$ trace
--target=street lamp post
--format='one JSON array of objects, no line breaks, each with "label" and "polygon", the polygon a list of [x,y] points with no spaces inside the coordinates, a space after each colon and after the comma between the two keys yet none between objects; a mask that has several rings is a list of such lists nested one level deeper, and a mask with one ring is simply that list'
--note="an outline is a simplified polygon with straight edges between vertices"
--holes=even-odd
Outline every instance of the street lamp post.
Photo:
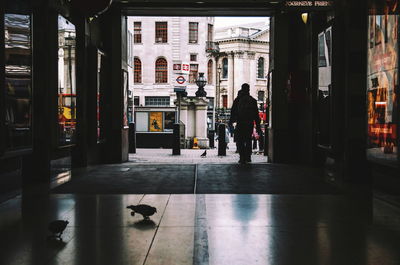
[{"label": "street lamp post", "polygon": [[205,90],[204,89],[205,84],[206,86],[207,81],[204,76],[204,73],[199,73],[199,76],[197,80],[196,79],[196,84],[198,87],[198,89],[195,94],[197,98],[198,97],[206,97],[207,94]]},{"label": "street lamp post", "polygon": [[220,64],[219,66],[218,64],[217,71],[217,80],[216,99],[216,118],[217,122],[219,120],[220,102],[220,85],[221,81],[220,77],[222,69]]}]

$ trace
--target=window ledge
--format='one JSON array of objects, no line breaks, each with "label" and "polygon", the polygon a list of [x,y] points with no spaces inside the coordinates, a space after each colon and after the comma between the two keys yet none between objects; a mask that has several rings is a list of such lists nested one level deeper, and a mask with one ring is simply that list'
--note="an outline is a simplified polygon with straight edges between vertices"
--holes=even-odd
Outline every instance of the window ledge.
[{"label": "window ledge", "polygon": [[155,41],[154,45],[166,45],[170,44],[167,42],[158,42],[160,43],[156,42]]}]

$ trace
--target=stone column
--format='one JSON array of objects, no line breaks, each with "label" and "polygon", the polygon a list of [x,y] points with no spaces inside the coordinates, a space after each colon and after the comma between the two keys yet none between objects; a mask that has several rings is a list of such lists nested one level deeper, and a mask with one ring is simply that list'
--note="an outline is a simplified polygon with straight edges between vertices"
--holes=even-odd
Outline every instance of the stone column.
[{"label": "stone column", "polygon": [[[198,146],[201,148],[208,148],[209,142],[207,135],[207,115],[208,99],[201,97],[195,98],[181,98],[181,105],[180,116],[181,120],[185,125],[185,131],[186,139],[193,139],[195,136],[198,140]],[[177,104],[176,100],[174,104]]]},{"label": "stone column", "polygon": [[[233,99],[235,99],[239,90],[241,89],[241,85],[244,83],[248,83],[249,81],[245,74],[246,70],[246,68],[244,62],[244,52],[240,51],[239,51],[235,53],[235,57],[234,62],[235,63],[234,68],[234,77],[233,95]],[[231,108],[233,101],[227,106]]]},{"label": "stone column", "polygon": [[228,85],[227,89],[228,95],[228,109],[232,104],[235,96],[234,93],[235,77],[234,70],[235,68],[234,53],[230,53],[228,57]]},{"label": "stone column", "polygon": [[256,59],[255,52],[249,52],[247,53],[248,61],[248,65],[249,71],[248,69],[248,74],[250,89],[250,93],[253,97],[256,96],[257,96],[255,90],[256,92],[256,88],[257,70],[257,63]]},{"label": "stone column", "polygon": [[196,98],[195,100],[194,98],[195,110],[195,136],[196,136],[198,140],[198,144],[200,148],[208,148],[209,144],[209,140],[207,136],[207,110],[208,102],[209,101],[204,98]]},{"label": "stone column", "polygon": [[[186,98],[181,98],[180,117],[180,122],[182,122],[185,126],[185,133],[186,137],[194,136],[193,135],[191,128],[192,127],[190,123],[194,122],[190,120],[189,117],[189,109],[190,101]],[[178,104],[177,100],[173,102],[176,104]]]}]

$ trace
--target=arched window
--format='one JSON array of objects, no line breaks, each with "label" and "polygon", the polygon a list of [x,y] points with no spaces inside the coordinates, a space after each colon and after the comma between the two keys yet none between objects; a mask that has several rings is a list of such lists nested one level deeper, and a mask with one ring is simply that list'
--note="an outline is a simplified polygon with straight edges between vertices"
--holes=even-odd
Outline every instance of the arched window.
[{"label": "arched window", "polygon": [[207,70],[208,76],[207,81],[208,79],[208,84],[212,84],[213,76],[213,64],[212,60],[210,60],[208,61]]},{"label": "arched window", "polygon": [[134,83],[142,83],[142,77],[141,73],[142,69],[141,60],[139,58],[135,57],[134,60]]},{"label": "arched window", "polygon": [[155,83],[167,83],[168,81],[167,74],[168,72],[167,67],[167,63],[166,59],[162,58],[160,58],[156,60],[155,67]]},{"label": "arched window", "polygon": [[259,78],[264,78],[264,59],[265,58],[261,57],[258,59],[257,76]]},{"label": "arched window", "polygon": [[222,78],[226,79],[227,77],[228,79],[228,59],[226,58],[225,57],[222,61]]}]

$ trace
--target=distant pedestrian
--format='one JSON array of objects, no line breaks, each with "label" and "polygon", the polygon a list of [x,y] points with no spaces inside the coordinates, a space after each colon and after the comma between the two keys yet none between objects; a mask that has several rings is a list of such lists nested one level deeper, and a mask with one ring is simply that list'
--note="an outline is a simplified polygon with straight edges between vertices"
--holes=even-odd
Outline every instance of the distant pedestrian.
[{"label": "distant pedestrian", "polygon": [[251,144],[254,122],[256,127],[256,132],[260,135],[262,134],[260,124],[260,119],[258,111],[257,101],[251,96],[249,91],[250,89],[248,84],[244,83],[241,88],[240,98],[238,95],[237,103],[232,105],[230,123],[237,122],[235,133],[237,134],[237,138],[240,157],[239,163],[246,163],[251,162],[252,144]]},{"label": "distant pedestrian", "polygon": [[257,142],[259,141],[259,137],[260,138],[258,133],[257,132],[256,128],[254,126],[252,136],[253,145],[252,148],[253,150],[256,149],[257,149]]}]

